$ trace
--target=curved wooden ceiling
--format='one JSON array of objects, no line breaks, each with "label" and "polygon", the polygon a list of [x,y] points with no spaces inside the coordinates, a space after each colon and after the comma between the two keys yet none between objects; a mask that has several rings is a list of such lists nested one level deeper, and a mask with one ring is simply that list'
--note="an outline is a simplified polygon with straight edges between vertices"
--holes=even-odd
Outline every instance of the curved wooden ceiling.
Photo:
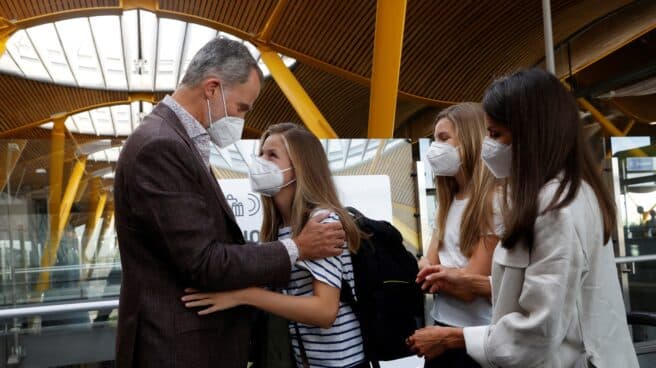
[{"label": "curved wooden ceiling", "polygon": [[[458,0],[408,0],[399,88],[401,92],[397,111],[397,126],[426,106],[469,100],[479,100],[486,86],[496,77],[517,68],[535,65],[544,56],[541,4],[534,0],[483,0],[475,2],[465,2]],[[375,21],[376,0],[336,0],[332,1],[288,1],[269,43],[273,49],[288,53],[299,60],[293,71],[334,129],[341,137],[363,137],[367,130],[369,100],[368,81],[370,77]],[[0,74],[0,83],[5,87],[0,93],[0,133],[49,117],[54,113],[70,111],[95,104],[128,99],[126,92],[103,91],[51,85]],[[235,0],[229,1],[173,0],[146,1],[124,0],[125,3],[157,3],[162,16],[186,17],[189,21],[208,21],[254,39],[262,30],[278,0]],[[123,2],[116,0],[48,0],[40,1],[6,0],[0,3],[0,16],[15,22],[45,22],[71,14],[94,14],[93,7],[101,7],[103,12],[115,12]],[[628,0],[552,0],[555,43],[558,43],[593,21],[632,2]],[[248,126],[260,130],[275,122],[300,120],[275,83],[270,78],[264,85],[261,96],[247,119]]]}]

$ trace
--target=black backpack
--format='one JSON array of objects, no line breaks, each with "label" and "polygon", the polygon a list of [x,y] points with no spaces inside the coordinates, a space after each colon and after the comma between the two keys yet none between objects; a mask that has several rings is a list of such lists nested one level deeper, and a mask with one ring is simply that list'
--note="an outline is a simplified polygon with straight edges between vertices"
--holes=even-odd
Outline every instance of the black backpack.
[{"label": "black backpack", "polygon": [[355,290],[357,301],[354,300],[348,282],[342,282],[340,299],[352,306],[361,326],[365,355],[368,361],[373,362],[392,360],[416,354],[408,349],[405,339],[413,334],[415,330],[423,326],[423,294],[419,286],[415,281],[418,271],[417,259],[403,246],[402,236],[394,226],[385,221],[379,221],[368,218],[353,207],[346,207],[347,211],[353,216],[360,230],[369,237],[362,239],[359,251],[355,254],[351,254],[354,272]]}]

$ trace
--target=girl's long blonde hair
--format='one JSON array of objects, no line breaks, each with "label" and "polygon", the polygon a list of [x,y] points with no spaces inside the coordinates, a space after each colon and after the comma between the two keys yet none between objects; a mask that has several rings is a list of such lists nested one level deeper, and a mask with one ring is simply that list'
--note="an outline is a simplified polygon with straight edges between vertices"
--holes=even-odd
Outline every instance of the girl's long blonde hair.
[{"label": "girl's long blonde hair", "polygon": [[[345,232],[350,251],[354,253],[360,248],[360,231],[352,218],[340,203],[330,170],[326,154],[318,138],[301,126],[293,123],[282,123],[272,125],[261,135],[260,148],[269,136],[277,134],[281,136],[289,155],[296,179],[296,187],[292,207],[291,225],[292,231],[292,237],[298,235],[307,222],[313,210],[319,208],[324,208],[335,212],[339,216]],[[263,208],[263,221],[261,229],[261,236],[264,241],[275,241],[278,237],[278,230],[283,224],[282,217],[278,211],[271,197],[262,196]]]},{"label": "girl's long blonde hair", "polygon": [[459,150],[461,154],[461,168],[469,188],[459,188],[455,177],[441,176],[436,176],[435,179],[438,197],[438,209],[436,221],[438,239],[440,248],[444,240],[446,222],[449,210],[458,189],[468,190],[469,200],[462,217],[460,231],[460,250],[467,258],[471,257],[475,247],[481,237],[492,232],[493,228],[493,214],[492,199],[496,181],[481,159],[481,149],[483,140],[486,134],[484,119],[484,112],[480,104],[467,102],[451,106],[441,111],[435,119],[435,125],[442,119],[447,119],[453,123],[460,145]]}]

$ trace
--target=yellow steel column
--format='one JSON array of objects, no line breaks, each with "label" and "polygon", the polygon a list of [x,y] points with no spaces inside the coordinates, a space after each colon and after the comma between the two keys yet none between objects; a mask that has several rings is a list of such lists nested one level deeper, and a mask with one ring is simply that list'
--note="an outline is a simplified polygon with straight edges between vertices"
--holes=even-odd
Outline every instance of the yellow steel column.
[{"label": "yellow steel column", "polygon": [[86,256],[91,240],[93,233],[104,210],[107,198],[107,193],[102,190],[102,184],[100,178],[93,178],[91,184],[90,196],[91,200],[90,209],[88,216],[88,219],[82,239],[82,255],[84,263],[88,263],[88,259]]},{"label": "yellow steel column", "polygon": [[261,57],[276,82],[305,124],[310,131],[320,138],[337,138],[337,135],[295,77],[285,65],[277,53],[263,46],[260,46]]},{"label": "yellow steel column", "polygon": [[[66,116],[59,116],[53,120],[53,129],[51,133],[52,137],[51,142],[51,151],[49,173],[50,177],[49,186],[48,212],[50,219],[49,242],[52,242],[57,236],[57,232],[59,228],[62,188],[64,161],[65,135],[65,123]],[[43,252],[41,264],[51,264],[49,252]]]},{"label": "yellow steel column", "polygon": [[370,91],[370,104],[368,128],[368,138],[392,138],[395,126],[395,114],[397,102],[400,67],[407,0],[377,0],[377,6],[372,75]]},{"label": "yellow steel column", "polygon": [[[87,160],[86,155],[77,161],[73,169],[64,195],[59,205],[55,210],[58,215],[57,224],[55,229],[50,228],[50,237],[47,246],[44,250],[41,262],[41,267],[50,267],[54,265],[56,258],[57,251],[59,247],[62,235],[70,214],[70,210],[79,186],[80,181],[83,175]],[[44,271],[39,276],[37,284],[37,291],[42,292],[46,291],[49,287],[49,271]]]}]

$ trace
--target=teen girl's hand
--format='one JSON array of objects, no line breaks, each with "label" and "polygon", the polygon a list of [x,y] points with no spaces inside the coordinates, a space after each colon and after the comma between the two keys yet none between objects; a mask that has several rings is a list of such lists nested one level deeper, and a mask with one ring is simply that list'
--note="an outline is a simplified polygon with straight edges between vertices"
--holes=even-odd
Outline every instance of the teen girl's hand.
[{"label": "teen girl's hand", "polygon": [[220,292],[202,293],[197,290],[188,288],[184,290],[188,294],[181,298],[187,308],[208,307],[197,312],[200,315],[205,315],[219,311],[226,310],[243,304],[241,297],[248,289],[237,290],[235,291]]}]

